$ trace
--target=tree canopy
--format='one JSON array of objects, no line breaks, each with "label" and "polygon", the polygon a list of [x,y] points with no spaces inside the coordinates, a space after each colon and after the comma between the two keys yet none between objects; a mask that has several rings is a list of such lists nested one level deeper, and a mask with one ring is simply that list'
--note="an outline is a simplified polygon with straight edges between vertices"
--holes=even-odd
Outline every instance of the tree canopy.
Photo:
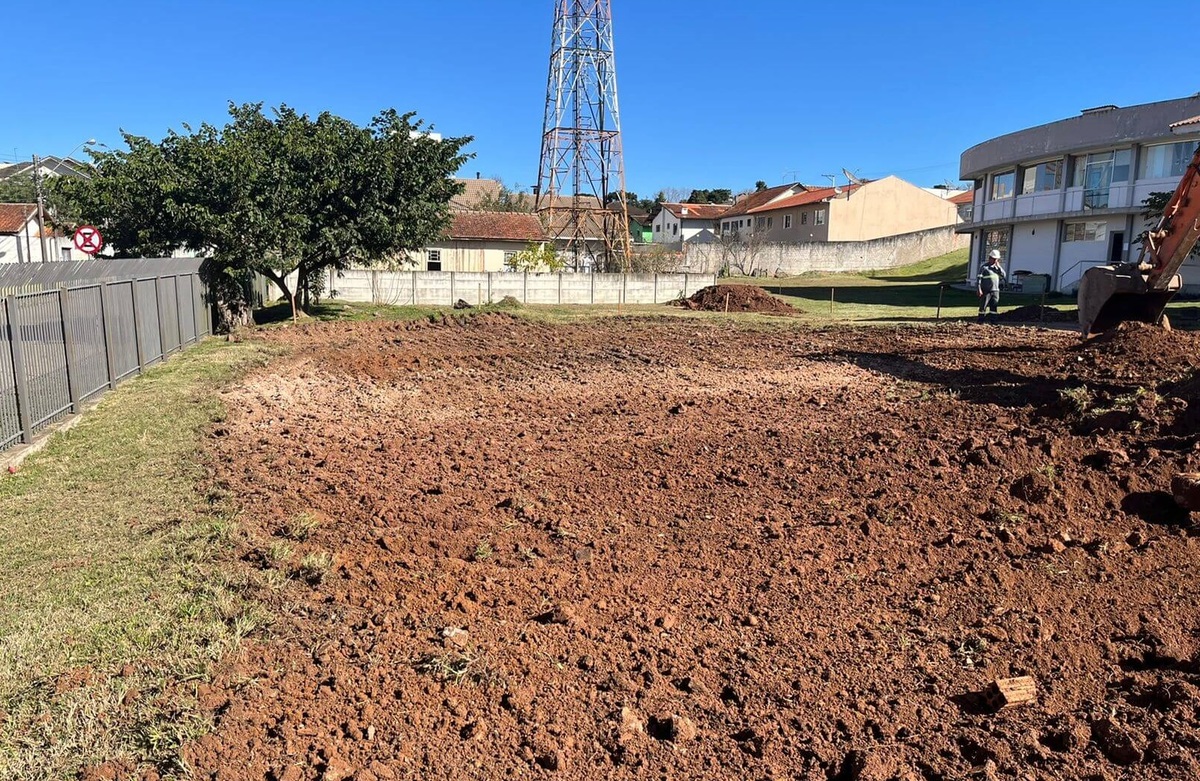
[{"label": "tree canopy", "polygon": [[699,189],[693,190],[686,201],[687,203],[696,204],[727,204],[732,202],[733,198],[732,189]]},{"label": "tree canopy", "polygon": [[97,224],[116,256],[161,256],[182,246],[211,256],[210,288],[229,306],[228,318],[244,320],[247,309],[240,293],[252,271],[270,278],[291,298],[288,276],[295,271],[302,303],[321,291],[322,270],[370,264],[414,251],[440,236],[449,223],[448,201],[462,189],[450,178],[469,157],[461,151],[471,138],[434,139],[414,116],[386,109],[365,128],[326,112],[312,118],[284,105],[265,114],[261,103],[229,106],[230,120],[222,129],[208,124],[169,134],[160,142],[124,133],[126,150],[94,153],[94,175],[88,179],[65,177],[54,182],[61,224]]},{"label": "tree canopy", "polygon": [[36,203],[36,188],[33,176],[26,173],[22,173],[0,180],[0,203]]}]

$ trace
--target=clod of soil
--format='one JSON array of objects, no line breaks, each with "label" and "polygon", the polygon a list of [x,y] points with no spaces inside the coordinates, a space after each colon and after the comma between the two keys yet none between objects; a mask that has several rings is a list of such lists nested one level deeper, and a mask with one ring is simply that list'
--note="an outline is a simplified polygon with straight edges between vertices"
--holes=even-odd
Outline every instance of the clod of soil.
[{"label": "clod of soil", "polygon": [[[224,434],[207,440],[211,479],[237,500],[246,550],[268,550],[302,512],[322,519],[303,540],[290,540],[294,558],[327,557],[318,583],[247,561],[240,574],[276,614],[268,634],[250,636],[201,697],[215,731],[186,745],[183,758],[198,779],[433,778],[732,779],[1166,779],[1200,778],[1200,542],[1170,492],[1172,475],[1200,472],[1200,427],[1180,426],[1198,403],[1192,366],[1200,335],[1130,327],[1080,347],[1074,332],[1006,328],[982,343],[974,326],[802,329],[743,328],[717,321],[625,319],[554,326],[488,313],[434,323],[307,324],[257,335],[292,350],[225,393]],[[998,714],[980,706],[978,694],[993,680],[1036,677],[1038,701]],[[1137,410],[1136,425],[1088,431],[1057,411],[1062,390],[1074,393],[1076,418],[1114,407]]]},{"label": "clod of soil", "polygon": [[692,310],[722,312],[749,312],[782,315],[799,315],[798,311],[788,303],[768,293],[760,287],[751,285],[716,285],[703,288],[688,298],[680,299],[672,304]]}]

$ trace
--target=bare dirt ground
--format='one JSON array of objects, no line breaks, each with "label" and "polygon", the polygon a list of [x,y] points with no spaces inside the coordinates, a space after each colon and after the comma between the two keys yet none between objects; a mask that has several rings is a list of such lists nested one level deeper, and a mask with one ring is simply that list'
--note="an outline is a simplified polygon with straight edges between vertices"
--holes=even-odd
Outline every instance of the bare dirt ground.
[{"label": "bare dirt ground", "polygon": [[[216,732],[186,748],[197,777],[217,779],[569,778],[856,779],[1175,779],[1200,777],[1200,542],[1167,492],[1173,472],[1200,469],[1200,383],[1194,377],[1200,337],[1130,327],[1081,347],[1064,331],[976,327],[835,329],[759,328],[668,318],[548,325],[484,314],[464,324],[327,324],[263,332],[296,350],[227,393],[230,415],[211,435],[213,482],[240,497],[248,535],[244,561],[280,614],[270,636],[250,644],[217,681],[195,692],[215,718]],[[1039,686],[1035,705],[994,713],[977,697],[990,680],[1030,674]]]}]

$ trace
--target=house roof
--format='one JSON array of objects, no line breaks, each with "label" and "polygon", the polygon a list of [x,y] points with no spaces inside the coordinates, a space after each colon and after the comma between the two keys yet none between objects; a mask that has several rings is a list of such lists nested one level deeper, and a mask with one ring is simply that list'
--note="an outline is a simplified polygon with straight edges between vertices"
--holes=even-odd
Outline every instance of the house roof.
[{"label": "house roof", "polygon": [[[661,207],[679,219],[711,220],[719,218],[729,211],[730,207],[722,204],[717,204],[663,203]],[[686,208],[687,214],[683,214]]]},{"label": "house roof", "polygon": [[804,190],[808,188],[798,183],[786,184],[747,194],[734,204],[735,205],[722,215],[722,217],[731,217],[743,215],[793,191],[798,188]]},{"label": "house roof", "polygon": [[861,185],[850,185],[844,188],[840,188],[840,194],[835,188],[831,187],[807,190],[790,196],[774,200],[750,210],[746,213],[760,213],[803,206],[823,202],[841,194],[849,194],[858,189]]},{"label": "house roof", "polygon": [[12,234],[19,233],[24,227],[37,213],[37,206],[33,204],[0,204],[0,234]]},{"label": "house roof", "polygon": [[975,190],[969,190],[954,196],[948,200],[956,205],[966,205],[974,203]]},{"label": "house roof", "polygon": [[452,223],[447,233],[447,237],[453,239],[495,240],[508,241],[541,241],[546,238],[540,222],[536,215],[517,212],[497,212],[475,211],[473,212],[457,212],[452,215]]},{"label": "house roof", "polygon": [[1193,117],[1170,124],[1171,129],[1194,125],[1200,125],[1200,115]]},{"label": "house roof", "polygon": [[481,203],[489,200],[494,201],[499,198],[502,186],[501,182],[491,179],[461,179],[455,179],[455,182],[464,186],[463,192],[451,198],[449,206],[453,209],[478,209]]}]

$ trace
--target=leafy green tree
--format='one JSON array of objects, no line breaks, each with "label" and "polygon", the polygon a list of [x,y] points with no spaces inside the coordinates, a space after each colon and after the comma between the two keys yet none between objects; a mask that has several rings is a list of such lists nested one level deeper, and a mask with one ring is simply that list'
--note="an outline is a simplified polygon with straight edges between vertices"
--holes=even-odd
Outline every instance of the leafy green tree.
[{"label": "leafy green tree", "polygon": [[532,213],[535,209],[535,202],[531,195],[521,192],[519,185],[510,186],[498,178],[495,179],[501,183],[497,194],[485,193],[472,208],[483,211],[490,211],[520,213]]},{"label": "leafy green tree", "polygon": [[769,188],[766,182],[762,180],[760,180],[755,183],[755,191],[760,192]]},{"label": "leafy green tree", "polygon": [[34,180],[31,174],[22,173],[0,180],[0,203],[36,203],[36,189]]},{"label": "leafy green tree", "polygon": [[[219,326],[228,327],[249,320],[246,284],[254,272],[273,280],[290,300],[304,307],[320,286],[323,271],[377,263],[419,249],[441,235],[449,223],[448,201],[463,189],[450,178],[468,158],[461,151],[471,138],[432,139],[411,113],[402,115],[389,108],[364,128],[327,112],[312,118],[284,105],[264,115],[261,104],[229,105],[230,122],[221,129],[208,124],[171,133],[159,143],[125,133],[126,150],[95,153],[95,174],[89,179],[64,178],[54,184],[65,221],[96,223],[119,256],[156,256],[182,246],[211,256],[206,276],[218,303]],[[287,279],[295,272],[295,292]]]},{"label": "leafy green tree", "polygon": [[565,268],[565,260],[559,256],[553,244],[546,242],[529,241],[525,249],[505,260],[506,267],[512,271],[525,272],[539,272],[543,271],[560,272]]}]

